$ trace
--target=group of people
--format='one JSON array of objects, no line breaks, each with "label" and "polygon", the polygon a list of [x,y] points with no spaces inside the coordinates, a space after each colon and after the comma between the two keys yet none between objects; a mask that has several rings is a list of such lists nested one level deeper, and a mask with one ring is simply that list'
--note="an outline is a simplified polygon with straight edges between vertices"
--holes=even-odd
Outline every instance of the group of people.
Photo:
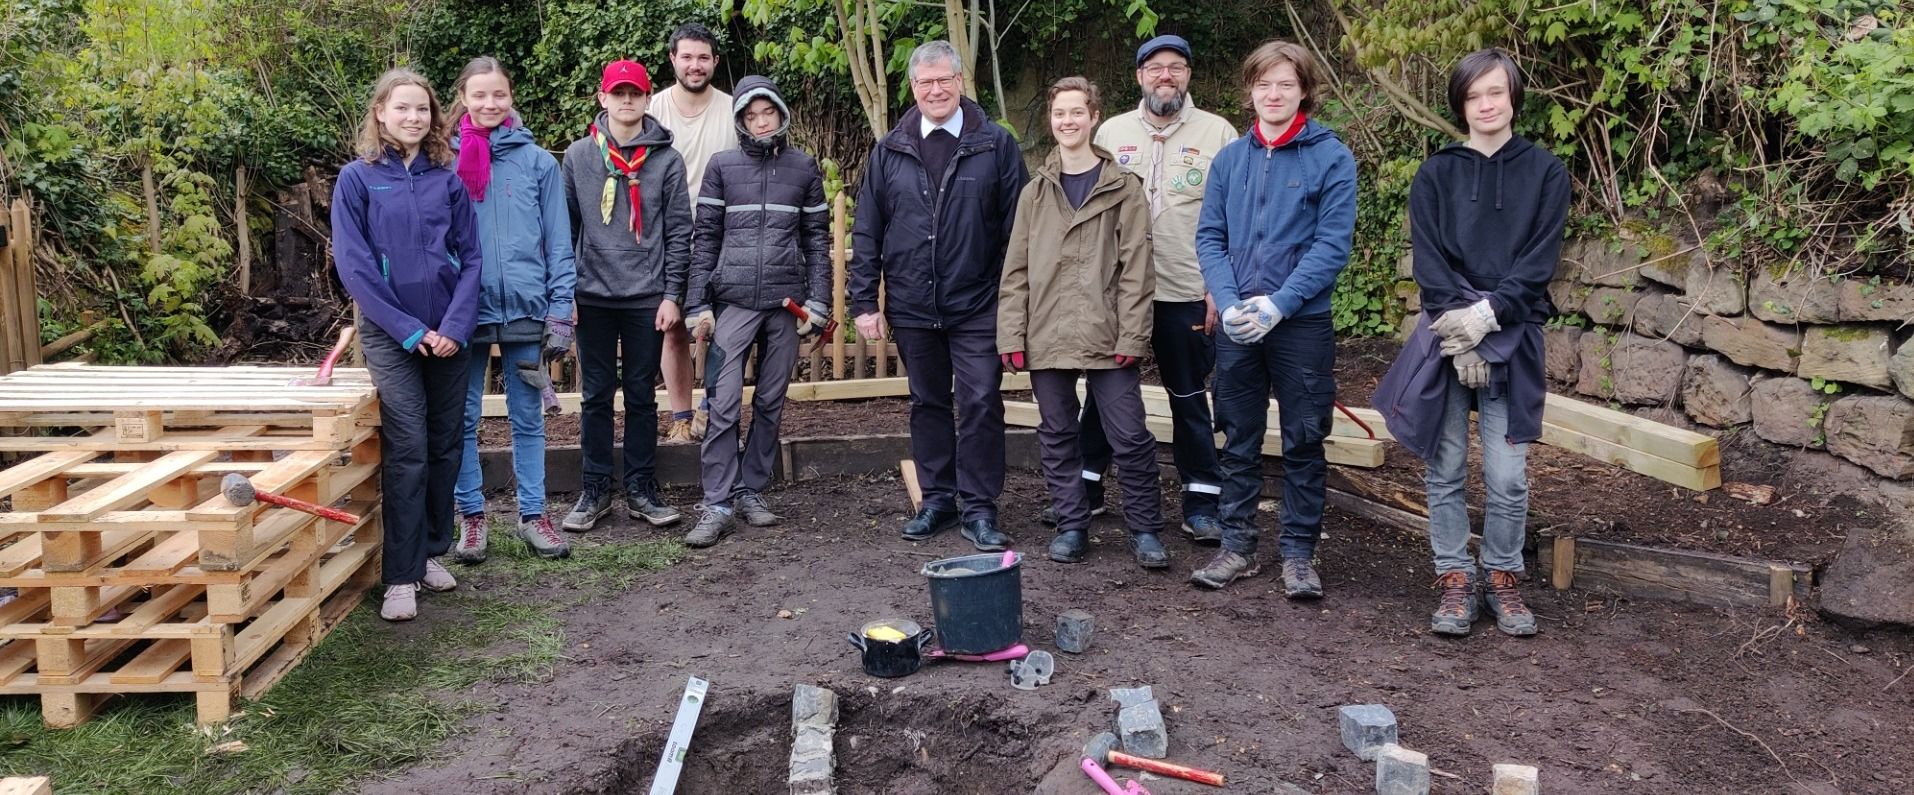
[{"label": "group of people", "polygon": [[[903,538],[921,542],[953,527],[981,552],[1010,547],[996,510],[1005,471],[1002,373],[1028,371],[1037,402],[1052,561],[1083,561],[1114,462],[1131,552],[1144,569],[1168,568],[1160,476],[1138,365],[1154,358],[1170,407],[1184,533],[1219,548],[1189,579],[1213,590],[1259,572],[1257,509],[1272,396],[1284,458],[1277,549],[1289,599],[1323,596],[1316,560],[1335,388],[1330,293],[1350,254],[1358,194],[1352,152],[1315,118],[1322,67],[1295,43],[1268,41],[1243,60],[1240,78],[1252,115],[1246,132],[1189,100],[1194,56],[1187,40],[1166,34],[1137,50],[1138,107],[1105,120],[1097,85],[1071,76],[1048,87],[1048,124],[1056,146],[1032,175],[1016,139],[962,92],[962,59],[948,42],[928,41],[910,53],[907,76],[915,104],[872,150],[858,188],[847,298],[860,336],[895,339],[909,376],[911,449],[924,488],[921,509],[902,526]],[[632,60],[606,65],[597,95],[602,112],[558,162],[538,146],[512,110],[510,77],[495,59],[477,58],[461,74],[446,112],[418,74],[394,69],[376,87],[355,160],[340,173],[333,206],[337,269],[362,311],[363,347],[383,404],[386,619],[416,616],[418,592],[456,586],[438,556],[481,562],[487,543],[475,438],[491,345],[499,346],[514,443],[521,540],[543,557],[569,554],[562,530],[586,531],[613,508],[612,397],[625,392],[622,491],[628,516],[662,526],[682,520],[654,483],[657,379],[667,382],[676,423],[702,420],[702,503],[685,543],[709,547],[743,524],[779,522],[763,494],[773,471],[782,404],[800,340],[823,330],[831,306],[826,205],[818,163],[788,142],[792,111],[772,80],[747,76],[730,96],[712,87],[718,40],[700,25],[684,25],[669,41],[676,85],[654,94],[647,69]],[[1375,399],[1396,437],[1427,460],[1432,543],[1441,597],[1430,624],[1437,633],[1467,634],[1483,604],[1510,635],[1536,632],[1518,589],[1526,507],[1525,445],[1540,436],[1542,322],[1565,219],[1569,185],[1561,161],[1511,132],[1524,93],[1520,69],[1504,52],[1486,49],[1464,58],[1450,78],[1449,105],[1469,136],[1429,157],[1411,190],[1413,256],[1425,312]],[[539,371],[575,345],[583,379],[583,492],[557,525],[545,513]],[[1489,503],[1477,571],[1464,497],[1470,412],[1479,411]],[[704,407],[690,409],[688,362],[674,334],[711,340]],[[750,434],[739,428],[747,356],[757,356]]]}]

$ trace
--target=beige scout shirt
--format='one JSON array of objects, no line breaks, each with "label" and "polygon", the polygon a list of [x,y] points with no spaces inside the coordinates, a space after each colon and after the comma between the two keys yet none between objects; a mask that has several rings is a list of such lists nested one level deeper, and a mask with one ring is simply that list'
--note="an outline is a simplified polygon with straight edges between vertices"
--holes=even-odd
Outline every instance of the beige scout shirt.
[{"label": "beige scout shirt", "polygon": [[676,84],[654,94],[648,107],[648,113],[673,134],[673,148],[679,152],[685,163],[692,202],[697,200],[707,165],[715,153],[738,148],[735,120],[732,112],[733,96],[714,88],[706,89],[713,94],[709,106],[697,116],[683,116],[679,110],[678,101],[684,92]]},{"label": "beige scout shirt", "polygon": [[1168,302],[1202,301],[1206,292],[1195,249],[1195,233],[1212,158],[1226,145],[1240,136],[1239,132],[1221,116],[1198,109],[1187,100],[1177,119],[1164,128],[1155,128],[1144,114],[1141,102],[1137,109],[1106,120],[1098,129],[1093,143],[1113,154],[1119,167],[1141,176],[1153,219],[1154,261],[1156,273],[1156,300]]}]

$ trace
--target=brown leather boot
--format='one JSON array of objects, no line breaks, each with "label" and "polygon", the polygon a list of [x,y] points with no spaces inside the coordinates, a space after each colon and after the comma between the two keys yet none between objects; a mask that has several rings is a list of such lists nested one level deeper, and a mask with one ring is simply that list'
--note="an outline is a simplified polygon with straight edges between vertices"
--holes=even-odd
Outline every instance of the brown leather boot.
[{"label": "brown leather boot", "polygon": [[1472,623],[1477,619],[1477,602],[1475,585],[1468,571],[1453,571],[1439,576],[1434,584],[1441,590],[1439,605],[1431,617],[1431,630],[1438,634],[1454,636],[1465,636],[1470,633]]},{"label": "brown leather boot", "polygon": [[1489,587],[1484,597],[1487,608],[1496,618],[1497,628],[1507,634],[1514,636],[1532,636],[1538,632],[1534,614],[1524,603],[1519,590],[1519,577],[1513,572],[1491,571],[1489,575]]}]

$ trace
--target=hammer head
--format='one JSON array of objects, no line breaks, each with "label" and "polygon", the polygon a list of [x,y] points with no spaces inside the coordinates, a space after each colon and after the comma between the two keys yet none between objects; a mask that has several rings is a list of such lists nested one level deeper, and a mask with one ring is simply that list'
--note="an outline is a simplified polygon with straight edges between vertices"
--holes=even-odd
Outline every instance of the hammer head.
[{"label": "hammer head", "polygon": [[1086,742],[1082,753],[1083,757],[1090,759],[1101,765],[1107,765],[1109,752],[1119,747],[1119,740],[1112,732],[1103,732],[1093,737]]},{"label": "hammer head", "polygon": [[221,490],[226,499],[234,506],[244,506],[256,502],[256,489],[247,477],[239,473],[229,473],[222,479]]}]

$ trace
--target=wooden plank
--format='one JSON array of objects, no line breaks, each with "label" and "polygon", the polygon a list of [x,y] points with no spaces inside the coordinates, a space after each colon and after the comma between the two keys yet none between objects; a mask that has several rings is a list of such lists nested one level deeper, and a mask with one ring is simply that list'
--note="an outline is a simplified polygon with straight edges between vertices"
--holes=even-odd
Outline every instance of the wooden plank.
[{"label": "wooden plank", "polygon": [[50,777],[38,776],[36,777],[8,777],[0,780],[0,795],[53,795]]},{"label": "wooden plank", "polygon": [[[1383,441],[1332,436],[1325,440],[1325,457],[1328,463],[1366,468],[1380,467],[1384,461]],[[1005,401],[1006,424],[1036,428],[1040,420],[1036,403],[1016,401]],[[1173,433],[1172,423],[1164,417],[1147,417],[1146,423],[1152,433],[1160,440],[1169,440]],[[1266,456],[1280,457],[1282,449],[1280,434],[1275,431],[1266,431],[1264,435],[1263,452]],[[1216,439],[1220,447],[1221,434]]]},{"label": "wooden plank", "polygon": [[1359,495],[1332,488],[1325,488],[1325,500],[1327,504],[1345,512],[1387,525],[1426,536],[1429,531],[1429,521],[1427,517],[1377,502]]},{"label": "wooden plank", "polygon": [[1544,422],[1653,456],[1695,468],[1704,468],[1719,464],[1719,446],[1716,438],[1551,393],[1546,398]]},{"label": "wooden plank", "polygon": [[358,427],[349,439],[343,441],[318,439],[309,434],[294,436],[265,434],[249,439],[225,439],[198,434],[186,435],[171,433],[154,442],[142,443],[127,443],[84,437],[0,437],[0,451],[30,452],[59,451],[123,452],[132,451],[147,451],[160,453],[184,451],[210,451],[224,452],[339,451],[377,433],[375,427]]},{"label": "wooden plank", "polygon": [[1541,442],[1585,455],[1610,464],[1673,484],[1700,491],[1718,488],[1721,482],[1719,464],[1698,468],[1629,448],[1617,443],[1567,429],[1562,426],[1544,423]]},{"label": "wooden plank", "polygon": [[160,459],[49,509],[37,512],[41,523],[88,521],[108,511],[123,509],[146,501],[147,493],[185,474],[195,467],[214,459],[218,454],[211,451],[182,451],[168,454]]},{"label": "wooden plank", "polygon": [[[1719,607],[1766,607],[1771,603],[1772,563],[1712,553],[1658,548],[1576,537],[1568,547],[1573,553],[1572,585],[1584,589],[1606,589],[1629,597],[1688,602]],[[1551,555],[1538,558],[1538,565],[1544,565],[1552,582],[1559,567]]]},{"label": "wooden plank", "polygon": [[14,465],[0,473],[0,496],[7,496],[55,475],[92,460],[98,454],[85,451],[47,453]]},{"label": "wooden plank", "polygon": [[[831,342],[831,378],[845,380],[845,332],[854,327],[854,320],[849,316],[847,304],[847,253],[845,244],[848,209],[847,197],[841,190],[833,203],[831,230],[832,239],[831,254],[833,272],[832,283],[832,312],[840,327]],[[819,376],[813,380],[824,380]]]},{"label": "wooden plank", "polygon": [[1557,536],[1554,540],[1551,553],[1552,558],[1551,585],[1558,590],[1567,590],[1573,587],[1575,574],[1575,556],[1576,538],[1572,536]]},{"label": "wooden plank", "polygon": [[900,471],[910,499],[913,511],[921,510],[923,499],[923,493],[919,482],[918,473],[913,460],[907,459],[900,461]]},{"label": "wooden plank", "polygon": [[190,641],[177,639],[168,639],[153,642],[133,660],[111,674],[110,681],[116,684],[155,684],[162,681],[175,672],[191,658],[192,647]]},{"label": "wooden plank", "polygon": [[[1150,416],[1170,418],[1172,410],[1169,394],[1164,387],[1145,384],[1141,388],[1146,411]],[[1333,416],[1331,435],[1367,439],[1370,435],[1340,410],[1332,408]],[[1380,413],[1368,408],[1346,407],[1350,413],[1369,425],[1374,431],[1376,440],[1393,440],[1382,420]],[[1275,402],[1271,399],[1268,411],[1268,427],[1279,427],[1279,413]],[[1086,393],[1084,387],[1079,383],[1078,393],[1081,401]]]}]

